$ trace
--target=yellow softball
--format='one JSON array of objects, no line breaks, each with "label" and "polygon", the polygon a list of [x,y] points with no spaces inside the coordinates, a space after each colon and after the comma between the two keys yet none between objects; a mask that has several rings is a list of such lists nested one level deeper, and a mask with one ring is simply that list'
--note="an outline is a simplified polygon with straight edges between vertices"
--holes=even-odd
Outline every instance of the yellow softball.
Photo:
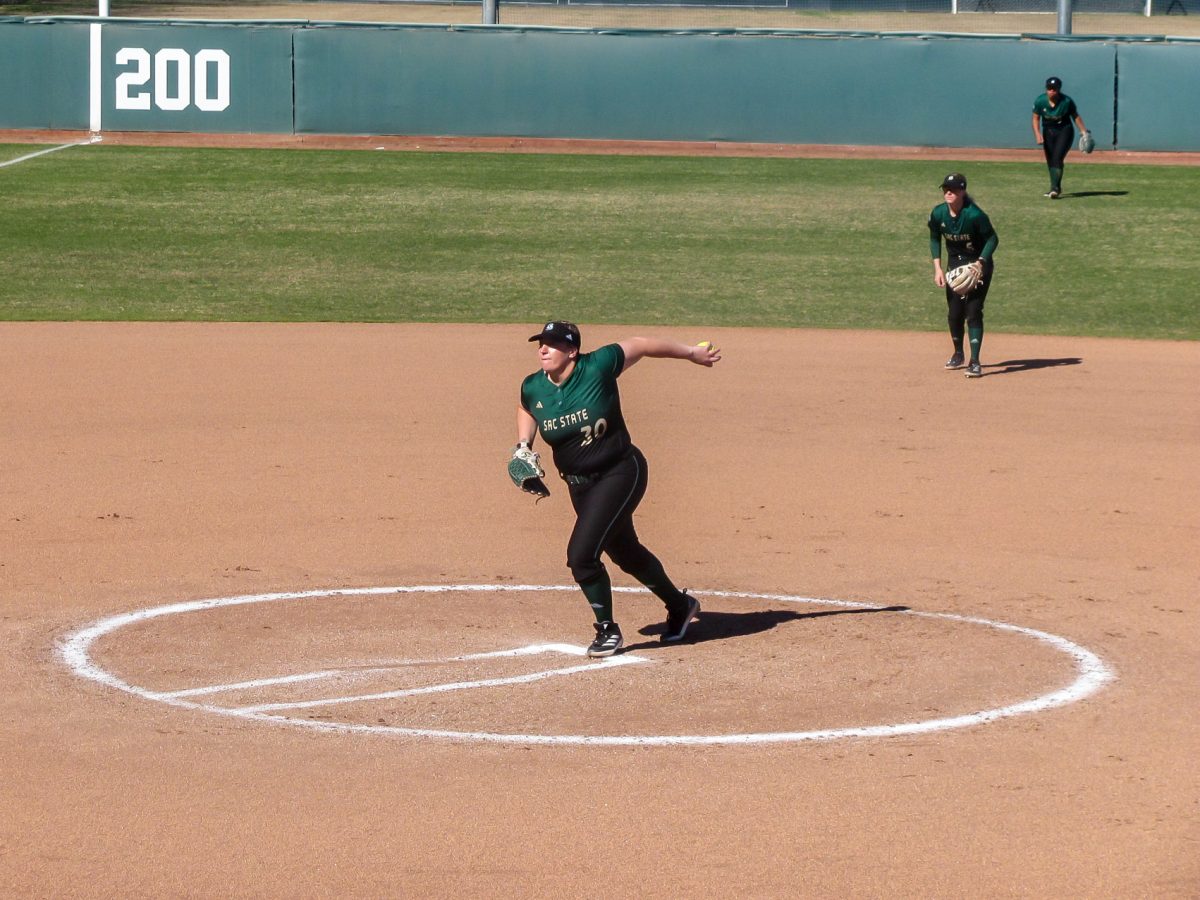
[{"label": "yellow softball", "polygon": [[711,347],[711,342],[706,340],[698,342],[697,346],[702,348],[706,348],[706,349]]}]

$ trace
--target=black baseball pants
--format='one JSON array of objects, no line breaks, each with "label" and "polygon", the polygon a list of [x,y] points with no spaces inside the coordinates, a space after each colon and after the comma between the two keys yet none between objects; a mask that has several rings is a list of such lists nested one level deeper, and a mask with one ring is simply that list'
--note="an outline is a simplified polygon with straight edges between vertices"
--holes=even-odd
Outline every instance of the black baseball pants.
[{"label": "black baseball pants", "polygon": [[[966,327],[982,328],[984,303],[990,286],[995,265],[989,261],[985,261],[983,267],[983,279],[973,292],[964,297],[956,294],[947,283],[945,291],[948,307],[948,322],[950,334],[955,341],[961,341],[965,333],[964,322]],[[970,259],[951,260],[950,268],[969,263]]]},{"label": "black baseball pants", "polygon": [[1047,164],[1050,169],[1063,169],[1065,158],[1071,148],[1074,138],[1074,129],[1069,123],[1064,126],[1055,128],[1043,125],[1042,133],[1043,139],[1043,149]]},{"label": "black baseball pants", "polygon": [[661,562],[640,542],[633,523],[633,513],[644,496],[647,486],[647,464],[642,452],[633,446],[628,455],[589,483],[568,485],[571,501],[577,517],[567,550],[567,562],[576,583],[588,583],[606,572],[600,555],[605,552],[617,566],[644,584],[656,584],[665,577]]}]

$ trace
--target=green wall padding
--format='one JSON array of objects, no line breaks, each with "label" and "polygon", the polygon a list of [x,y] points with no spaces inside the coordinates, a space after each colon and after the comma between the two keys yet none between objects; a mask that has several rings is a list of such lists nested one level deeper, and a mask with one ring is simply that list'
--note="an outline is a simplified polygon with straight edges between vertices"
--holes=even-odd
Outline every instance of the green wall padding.
[{"label": "green wall padding", "polygon": [[[222,133],[290,133],[292,129],[292,28],[247,25],[123,24],[103,27],[103,129],[115,131],[160,131]],[[222,110],[204,110],[197,107],[199,90],[195,67],[196,56],[203,50],[221,50],[228,55],[229,106]],[[183,110],[164,110],[158,106],[158,91],[163,87],[167,98],[184,98],[177,83],[178,65],[166,66],[166,85],[160,85],[155,58],[165,48],[184,51],[190,61],[190,101]],[[116,108],[120,80],[137,74],[137,63],[117,64],[117,53],[124,48],[137,48],[149,54],[149,81],[138,86],[125,81],[124,95],[149,94],[150,109],[140,110]],[[216,79],[217,63],[205,67],[207,82]],[[215,93],[213,84],[206,85],[210,96]]]},{"label": "green wall padding", "polygon": [[86,24],[61,23],[27,24],[20,20],[0,21],[0,128],[87,130],[89,115],[89,32]]},{"label": "green wall padding", "polygon": [[1149,45],[1133,44],[1120,46],[1118,54],[1117,101],[1117,129],[1119,145],[1122,150],[1200,151],[1200,45]]},{"label": "green wall padding", "polygon": [[[1101,135],[1112,133],[1111,88],[1115,48],[1111,45],[959,39],[820,39],[799,37],[644,33],[310,29],[295,34],[297,132],[436,134],[662,140],[726,140],[805,143],[1019,147],[1032,146],[1029,109],[1051,72],[1078,86],[1079,104],[1090,109],[1089,127]],[[1106,99],[1088,104],[1083,96]]]},{"label": "green wall padding", "polygon": [[[1200,151],[1200,92],[1189,90],[1200,70],[1200,42],[1108,38],[996,37],[651,31],[447,26],[122,20],[103,25],[102,126],[105,131],[390,134],[725,141],[914,146],[1033,148],[1029,111],[1048,74],[1060,75],[1102,149]],[[0,128],[88,129],[89,123],[89,18],[26,19],[0,17]],[[211,82],[221,65],[228,77],[228,104],[214,109],[219,93]],[[193,66],[204,50],[221,55],[198,69]],[[180,64],[189,72],[189,85],[179,82]],[[139,56],[117,63],[122,48]],[[132,97],[148,108],[130,109]]]}]

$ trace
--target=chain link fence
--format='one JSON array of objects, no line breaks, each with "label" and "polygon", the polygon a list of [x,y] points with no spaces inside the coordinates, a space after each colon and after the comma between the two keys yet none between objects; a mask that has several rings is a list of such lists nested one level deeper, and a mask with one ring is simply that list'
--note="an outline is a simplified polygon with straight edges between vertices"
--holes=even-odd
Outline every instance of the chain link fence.
[{"label": "chain link fence", "polygon": [[[261,0],[109,0],[109,15],[116,17],[405,23],[424,24],[482,24],[494,12],[501,25],[593,28],[664,29],[747,29],[870,32],[996,34],[1054,34],[1057,30],[1057,0],[432,0]],[[1073,0],[1072,33],[1077,36],[1124,35],[1200,36],[1200,0]],[[97,15],[98,2],[0,0],[0,15]]]}]

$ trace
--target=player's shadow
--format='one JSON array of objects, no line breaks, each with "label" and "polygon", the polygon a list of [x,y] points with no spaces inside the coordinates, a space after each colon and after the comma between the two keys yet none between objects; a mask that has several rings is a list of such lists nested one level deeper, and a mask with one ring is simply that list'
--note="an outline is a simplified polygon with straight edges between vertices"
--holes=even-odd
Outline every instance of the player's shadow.
[{"label": "player's shadow", "polygon": [[[682,643],[696,643],[742,637],[768,631],[784,623],[832,616],[870,614],[889,612],[904,612],[910,610],[908,606],[896,605],[887,607],[853,608],[804,612],[773,609],[744,612],[730,612],[702,610],[696,620],[692,622]],[[642,650],[665,646],[657,639],[664,627],[661,623],[647,626],[639,630],[639,634],[655,636],[655,640],[625,646],[624,651]]]},{"label": "player's shadow", "polygon": [[1067,192],[1060,194],[1059,200],[1106,196],[1116,197],[1119,196],[1126,196],[1130,192],[1123,190],[1117,191],[1089,191]]},{"label": "player's shadow", "polygon": [[981,365],[985,376],[1009,374],[1040,369],[1082,364],[1082,359],[1077,357],[1068,357],[1066,358],[1038,359],[1017,359]]}]

